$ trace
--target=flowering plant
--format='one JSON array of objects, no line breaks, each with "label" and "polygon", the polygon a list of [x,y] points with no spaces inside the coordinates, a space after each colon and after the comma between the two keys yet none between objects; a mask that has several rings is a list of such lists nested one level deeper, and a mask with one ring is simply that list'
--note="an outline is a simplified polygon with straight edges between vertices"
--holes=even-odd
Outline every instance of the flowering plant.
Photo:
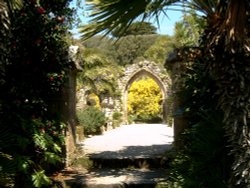
[{"label": "flowering plant", "polygon": [[[68,8],[69,0],[23,0],[23,6],[19,9],[15,9],[11,12],[10,19],[10,26],[9,35],[5,38],[6,54],[0,71],[4,73],[0,80],[1,88],[1,94],[0,117],[1,124],[0,131],[0,146],[1,150],[0,163],[0,177],[7,177],[8,181],[12,180],[15,186],[28,187],[39,187],[48,186],[51,182],[48,176],[63,166],[64,160],[64,136],[63,131],[65,127],[61,122],[60,111],[62,103],[62,96],[63,88],[67,79],[67,72],[69,68],[68,53],[68,45],[65,41],[67,30],[71,20],[72,10]],[[4,182],[0,179],[0,187],[5,186]]]}]

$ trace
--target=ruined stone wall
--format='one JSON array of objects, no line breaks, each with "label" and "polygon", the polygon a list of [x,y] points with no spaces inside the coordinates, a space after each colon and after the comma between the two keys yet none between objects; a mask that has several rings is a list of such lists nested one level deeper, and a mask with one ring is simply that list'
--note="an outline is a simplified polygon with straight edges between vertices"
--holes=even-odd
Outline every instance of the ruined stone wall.
[{"label": "ruined stone wall", "polygon": [[127,110],[127,97],[130,86],[134,81],[142,76],[148,76],[154,80],[159,86],[162,92],[163,96],[163,105],[162,103],[163,111],[163,120],[166,122],[167,117],[166,117],[169,112],[166,100],[167,100],[168,96],[171,95],[171,81],[170,77],[163,66],[162,67],[154,62],[145,60],[138,63],[133,64],[126,67],[125,68],[124,73],[120,78],[118,81],[119,88],[122,94],[120,103],[116,104],[122,107],[122,111],[124,115],[123,118],[124,123],[128,123]]},{"label": "ruined stone wall", "polygon": [[64,88],[62,104],[62,116],[67,127],[65,131],[65,143],[66,149],[65,147],[66,153],[66,166],[70,165],[71,163],[74,159],[74,155],[76,151],[77,138],[78,138],[76,133],[77,128],[76,115],[76,77],[78,72],[82,70],[75,58],[78,48],[77,46],[71,46],[70,49],[70,55],[69,59],[72,65],[72,69],[68,71],[68,79],[66,84]]},{"label": "ruined stone wall", "polygon": [[[138,78],[142,76],[148,76],[155,80],[159,86],[162,92],[163,96],[163,101],[162,105],[163,111],[163,116],[164,121],[166,118],[165,116],[169,113],[168,106],[166,101],[169,95],[171,95],[171,81],[170,77],[163,66],[161,67],[160,65],[150,61],[141,61],[141,62],[130,65],[124,68],[123,74],[118,78],[118,89],[122,95],[116,98],[108,96],[102,96],[101,103],[102,110],[105,114],[108,120],[108,127],[112,126],[112,119],[113,113],[117,112],[123,114],[123,123],[127,125],[127,97],[129,88],[132,83]],[[77,109],[83,108],[86,104],[86,94],[87,88],[82,88],[77,91]]]}]

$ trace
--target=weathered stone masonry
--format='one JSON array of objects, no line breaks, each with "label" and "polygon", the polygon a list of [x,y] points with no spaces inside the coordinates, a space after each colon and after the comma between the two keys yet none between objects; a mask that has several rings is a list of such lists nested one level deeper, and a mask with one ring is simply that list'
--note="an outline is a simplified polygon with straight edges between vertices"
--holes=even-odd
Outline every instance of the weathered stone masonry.
[{"label": "weathered stone masonry", "polygon": [[166,101],[168,97],[171,93],[171,80],[167,73],[165,69],[159,65],[151,61],[149,61],[145,60],[135,64],[125,67],[124,74],[120,77],[118,81],[119,89],[121,92],[121,98],[120,103],[116,104],[118,107],[122,107],[123,117],[124,124],[128,122],[127,102],[128,96],[128,91],[131,85],[134,81],[142,76],[147,76],[153,79],[159,86],[161,90],[163,97],[162,107],[163,111],[163,121],[167,122],[166,121],[168,111],[168,107]]}]

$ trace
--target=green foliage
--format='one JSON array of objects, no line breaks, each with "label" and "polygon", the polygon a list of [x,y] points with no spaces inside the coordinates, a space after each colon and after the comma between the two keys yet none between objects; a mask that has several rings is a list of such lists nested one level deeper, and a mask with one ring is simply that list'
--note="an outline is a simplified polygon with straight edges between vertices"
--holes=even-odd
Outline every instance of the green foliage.
[{"label": "green foliage", "polygon": [[2,147],[0,153],[0,187],[6,187],[10,186],[14,183],[13,180],[13,174],[15,173],[16,167],[15,161],[13,160],[13,156],[10,155],[4,152],[3,152],[7,146],[11,143],[14,138],[10,133],[10,130],[7,128],[3,128],[1,125],[0,130],[0,146]]},{"label": "green foliage", "polygon": [[90,11],[91,24],[84,26],[81,31],[83,34],[83,38],[89,38],[98,33],[102,32],[102,30],[104,34],[108,34],[113,30],[118,28],[118,33],[125,28],[128,28],[131,23],[138,20],[138,16],[144,19],[154,17],[159,18],[160,12],[164,12],[164,7],[176,3],[176,1],[131,1],[129,2],[120,0],[109,2],[111,1],[101,1],[87,0],[88,5],[86,9]]},{"label": "green foliage", "polygon": [[93,168],[93,161],[88,158],[90,157],[83,156],[79,158],[78,158],[73,161],[72,166],[78,168],[80,167],[84,169],[89,169]]},{"label": "green foliage", "polygon": [[116,120],[120,120],[122,116],[122,113],[115,111],[112,116],[113,119]]},{"label": "green foliage", "polygon": [[199,44],[200,37],[205,27],[205,19],[204,19],[200,17],[193,11],[192,11],[189,13],[184,14],[183,20],[180,21],[175,24],[175,32],[174,36],[176,43],[175,42],[176,47],[185,46],[198,46]]},{"label": "green foliage", "polygon": [[130,35],[145,35],[156,34],[156,29],[151,23],[147,22],[133,22],[135,23],[131,23],[131,25],[127,28],[119,28],[119,27],[112,32],[113,37],[119,38],[122,37]]},{"label": "green foliage", "polygon": [[113,127],[117,127],[121,124],[122,120],[122,118],[123,114],[119,112],[115,111],[112,116],[112,121],[113,125],[112,123]]},{"label": "green foliage", "polygon": [[133,114],[136,115],[136,119],[140,120],[141,121],[149,121],[154,119],[158,117],[161,112],[161,108],[160,105],[162,98],[162,94],[160,89],[156,82],[153,79],[149,78],[145,78],[147,79],[143,79],[133,82],[129,90],[128,99],[128,110],[129,114]]},{"label": "green foliage", "polygon": [[250,141],[249,132],[250,118],[249,114],[250,108],[250,81],[249,72],[250,68],[249,59],[250,54],[248,50],[244,51],[242,46],[236,49],[236,52],[234,52],[234,45],[239,45],[236,41],[231,49],[226,48],[221,44],[227,43],[227,39],[223,38],[219,39],[221,43],[215,44],[211,49],[213,53],[207,55],[211,76],[217,83],[217,90],[216,95],[219,99],[218,106],[223,112],[224,120],[224,128],[226,132],[225,134],[229,142],[228,146],[230,149],[230,153],[233,158],[233,162],[231,164],[231,173],[230,184],[234,187],[250,187],[250,168],[249,164],[250,150],[249,145]]},{"label": "green foliage", "polygon": [[62,106],[61,100],[64,85],[67,78],[67,72],[70,66],[68,58],[68,45],[64,40],[68,26],[71,20],[72,10],[68,8],[69,0],[37,1],[23,0],[22,6],[18,8],[13,8],[9,13],[9,27],[1,46],[1,53],[3,44],[5,50],[1,54],[1,62],[0,85],[1,89],[0,106],[0,121],[1,126],[0,137],[0,175],[0,181],[1,187],[7,186],[24,187],[39,187],[46,186],[51,182],[47,176],[63,167],[64,159],[64,140],[63,133],[65,126],[61,124],[60,110]]},{"label": "green foliage", "polygon": [[[144,58],[144,55],[145,51],[149,49],[151,45],[155,43],[156,39],[158,39],[159,35],[154,34],[134,35],[130,34],[132,35],[125,35],[122,37],[117,41],[114,39],[110,39],[106,37],[102,36],[96,36],[87,40],[83,42],[83,44],[87,49],[83,50],[82,54],[84,54],[82,58],[85,62],[89,61],[85,59],[90,55],[90,52],[92,55],[96,53],[96,54],[101,55],[104,62],[114,62],[118,64],[123,66],[129,64],[131,64],[139,60],[137,59],[140,58]],[[105,64],[111,64],[109,63],[102,63]]]},{"label": "green foliage", "polygon": [[194,187],[218,187],[222,188],[227,187],[227,183],[229,176],[231,159],[228,155],[229,149],[226,147],[228,143],[225,137],[225,132],[223,128],[224,124],[223,119],[223,112],[217,108],[218,99],[214,94],[217,88],[216,84],[207,71],[206,66],[203,62],[202,56],[199,58],[191,65],[187,63],[178,76],[175,75],[179,82],[177,85],[179,90],[178,95],[181,99],[181,103],[178,110],[182,109],[181,113],[174,113],[188,122],[188,126],[181,138],[183,146],[175,158],[172,164],[172,182],[175,186],[191,188]]},{"label": "green foliage", "polygon": [[174,47],[174,42],[173,37],[165,36],[159,36],[153,44],[145,51],[144,56],[147,60],[150,60],[155,62],[159,64],[164,64],[165,60],[169,53],[173,51]]},{"label": "green foliage", "polygon": [[82,84],[85,88],[87,85],[90,89],[90,92],[92,92],[99,96],[103,94],[115,95],[117,94],[116,90],[117,86],[117,77],[120,72],[121,67],[119,67],[107,57],[104,53],[93,48],[86,48],[81,51],[82,57],[83,60],[84,58],[83,71],[78,74],[78,83],[80,88]]},{"label": "green foliage", "polygon": [[179,152],[172,163],[171,180],[181,187],[189,188],[198,187],[205,187],[209,188],[211,187],[226,188],[230,169],[230,165],[229,165],[231,161],[228,156],[228,148],[225,147],[227,143],[224,134],[222,117],[221,112],[215,111],[208,111],[201,114],[201,115],[198,123],[194,125],[189,129],[186,130],[183,136],[184,148],[181,152]]},{"label": "green foliage", "polygon": [[135,123],[136,119],[137,121],[137,116],[133,114],[129,114],[128,117],[128,123],[131,124]]},{"label": "green foliage", "polygon": [[115,46],[116,52],[116,60],[115,60],[118,64],[123,66],[126,65],[134,63],[138,61],[138,58],[144,58],[144,55],[145,51],[149,49],[151,45],[153,45],[155,41],[158,37],[158,35],[136,35],[138,36],[132,35],[128,35],[130,36],[127,36],[120,38],[120,40],[116,42]]},{"label": "green foliage", "polygon": [[81,124],[84,128],[84,132],[86,135],[93,134],[100,134],[101,132],[101,126],[103,126],[104,125],[106,121],[105,114],[95,107],[88,107],[85,109],[77,112],[77,116],[80,126]]},{"label": "green foliage", "polygon": [[34,187],[41,188],[41,187],[50,185],[52,183],[50,179],[45,175],[45,171],[43,169],[42,171],[36,172],[32,175],[32,179]]},{"label": "green foliage", "polygon": [[[115,60],[116,56],[115,51],[115,47],[113,39],[99,35],[93,37],[88,39],[89,40],[82,41],[82,45],[86,48],[91,49],[95,49],[95,51],[97,51],[103,54],[109,59],[112,61],[113,60]],[[83,59],[84,61],[84,56]]]}]

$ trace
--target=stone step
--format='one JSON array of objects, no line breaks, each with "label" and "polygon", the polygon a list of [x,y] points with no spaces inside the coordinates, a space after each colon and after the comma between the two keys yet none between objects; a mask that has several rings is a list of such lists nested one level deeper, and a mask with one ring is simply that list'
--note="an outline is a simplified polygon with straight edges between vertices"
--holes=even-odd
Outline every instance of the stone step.
[{"label": "stone step", "polygon": [[169,163],[169,158],[165,157],[167,156],[148,157],[138,157],[130,158],[132,157],[110,158],[111,157],[107,158],[103,157],[97,155],[97,156],[94,155],[89,157],[89,161],[90,159],[94,168],[115,168],[113,169],[120,168],[136,168],[143,169],[162,168],[167,168]]},{"label": "stone step", "polygon": [[[74,171],[75,170],[68,170],[61,173],[55,180],[59,185],[56,187],[65,188],[168,188],[167,183],[169,173],[167,169],[169,161],[166,152],[172,150],[173,134],[172,128],[162,125],[152,124],[146,125],[138,124],[136,125],[125,125],[105,133],[99,136],[94,136],[86,139],[81,143],[79,145],[83,152],[83,159],[76,163],[83,167]],[[93,167],[91,168],[84,168],[83,163],[86,163],[88,167]],[[92,160],[93,164],[89,166],[88,160]],[[83,169],[90,169],[88,170],[81,170]]]},{"label": "stone step", "polygon": [[168,176],[169,172],[164,169],[150,169],[152,170],[144,169],[95,169],[85,173],[81,172],[74,172],[62,173],[65,175],[60,176],[60,180],[56,180],[60,187],[67,188],[168,188],[167,184]]}]

